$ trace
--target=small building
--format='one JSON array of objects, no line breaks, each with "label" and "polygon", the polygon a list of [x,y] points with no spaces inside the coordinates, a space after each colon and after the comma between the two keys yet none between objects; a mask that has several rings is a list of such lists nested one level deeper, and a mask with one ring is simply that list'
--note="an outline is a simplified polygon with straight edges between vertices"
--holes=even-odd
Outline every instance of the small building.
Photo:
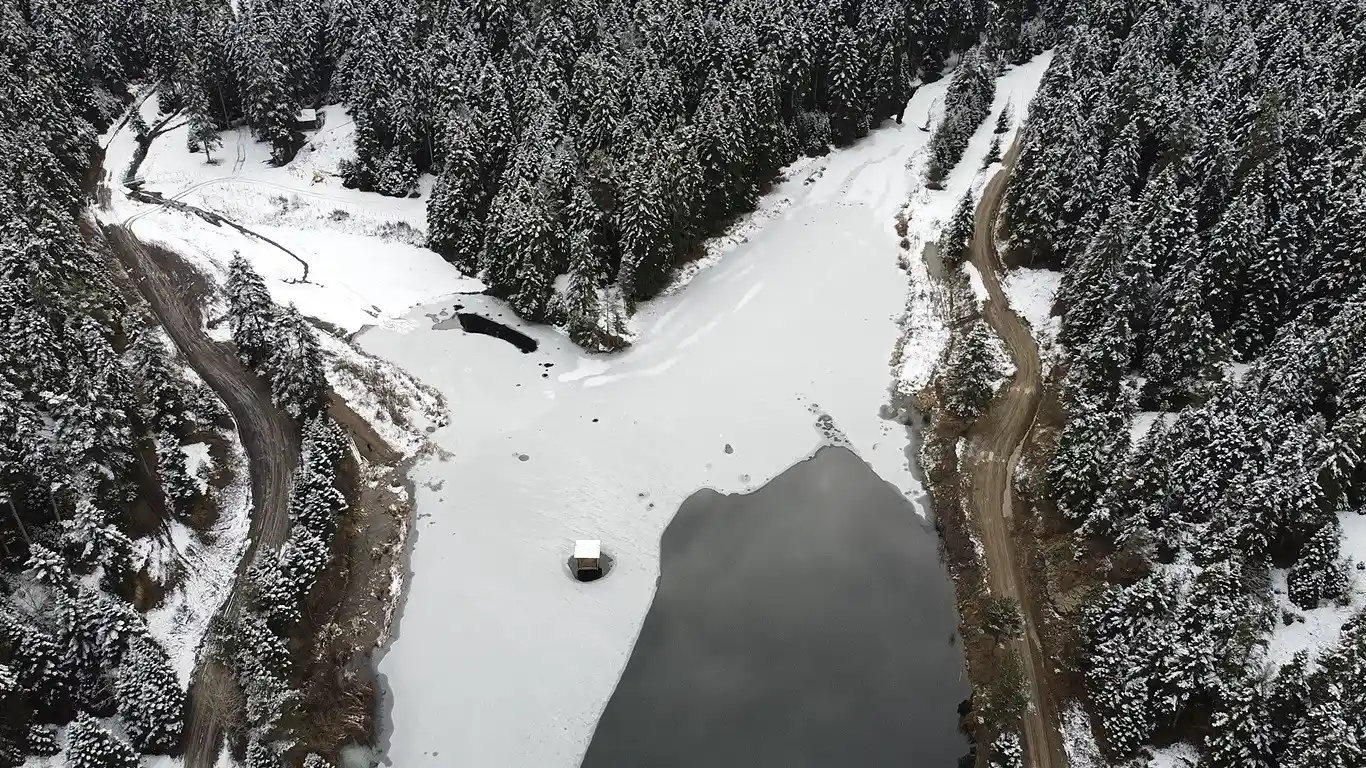
[{"label": "small building", "polygon": [[575,544],[573,555],[570,562],[574,577],[580,581],[593,581],[603,576],[601,545],[600,540],[578,540]]},{"label": "small building", "polygon": [[139,175],[125,181],[124,186],[131,190],[138,190],[144,185],[145,181],[144,177]]},{"label": "small building", "polygon": [[295,119],[295,128],[298,130],[313,130],[318,128],[320,124],[320,119],[317,110],[310,108],[300,109]]}]

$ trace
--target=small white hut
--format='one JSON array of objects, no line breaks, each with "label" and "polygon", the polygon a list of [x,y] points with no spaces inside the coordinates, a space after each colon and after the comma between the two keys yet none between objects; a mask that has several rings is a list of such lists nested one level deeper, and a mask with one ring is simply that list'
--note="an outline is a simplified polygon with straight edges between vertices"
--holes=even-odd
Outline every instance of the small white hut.
[{"label": "small white hut", "polygon": [[591,581],[603,576],[601,558],[601,544],[599,540],[576,540],[571,563],[575,577],[581,581]]},{"label": "small white hut", "polygon": [[317,110],[310,108],[300,109],[295,119],[295,128],[298,130],[311,130],[316,129],[320,126]]}]

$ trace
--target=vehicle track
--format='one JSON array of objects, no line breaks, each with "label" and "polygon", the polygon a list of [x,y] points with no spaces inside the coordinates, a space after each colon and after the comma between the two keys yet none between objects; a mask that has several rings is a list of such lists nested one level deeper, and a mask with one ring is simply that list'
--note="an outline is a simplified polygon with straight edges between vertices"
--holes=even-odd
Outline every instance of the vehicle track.
[{"label": "vehicle track", "polygon": [[[231,345],[211,340],[205,332],[198,307],[202,297],[194,288],[204,280],[172,252],[142,243],[122,225],[108,224],[102,228],[105,239],[185,359],[223,401],[233,417],[248,459],[253,504],[247,541],[233,585],[211,626],[232,625],[243,607],[246,571],[260,547],[277,548],[285,541],[289,528],[288,508],[291,479],[299,460],[300,436],[296,423],[273,404],[266,384],[239,361]],[[216,762],[231,691],[236,685],[232,671],[201,654],[190,685],[183,741],[185,768],[211,768]]]},{"label": "vehicle track", "polygon": [[995,225],[1002,197],[1019,148],[1017,141],[1003,157],[1004,168],[988,182],[976,214],[970,257],[989,293],[982,312],[987,322],[1005,343],[1017,370],[1005,393],[993,401],[969,432],[971,446],[966,467],[971,480],[970,513],[981,534],[992,593],[1017,599],[1024,619],[1024,636],[1012,642],[1023,663],[1030,703],[1021,720],[1022,732],[1033,768],[1064,768],[1067,764],[1059,730],[1058,703],[1052,693],[1037,628],[1037,609],[1030,599],[1026,559],[1016,550],[1012,532],[1012,501],[1013,477],[1021,447],[1031,430],[1042,395],[1041,366],[1037,346],[1029,327],[1010,307],[999,282],[998,271],[1002,268],[995,244]]}]

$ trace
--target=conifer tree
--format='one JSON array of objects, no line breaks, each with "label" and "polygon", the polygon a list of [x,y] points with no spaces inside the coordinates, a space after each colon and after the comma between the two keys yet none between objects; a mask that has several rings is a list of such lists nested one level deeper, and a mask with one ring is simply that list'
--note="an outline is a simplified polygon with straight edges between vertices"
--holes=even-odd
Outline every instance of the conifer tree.
[{"label": "conifer tree", "polygon": [[927,183],[934,189],[942,181],[962,157],[972,135],[989,114],[995,91],[995,64],[979,46],[966,53],[945,95],[944,117],[931,140],[925,174]]},{"label": "conifer tree", "polygon": [[69,726],[66,764],[72,768],[137,768],[139,761],[133,749],[99,725],[97,721],[87,714],[82,714]]},{"label": "conifer tree", "polygon": [[239,253],[235,253],[229,265],[225,286],[228,307],[226,319],[229,323],[239,356],[249,367],[258,368],[263,365],[277,345],[278,327],[275,308],[265,284],[246,259]]},{"label": "conifer tree", "polygon": [[853,30],[847,27],[840,27],[836,33],[830,68],[829,99],[829,109],[831,130],[836,144],[847,144],[866,133],[867,123],[863,101],[863,87],[859,77],[862,69],[858,40]]},{"label": "conifer tree", "polygon": [[287,413],[301,420],[307,419],[325,408],[328,387],[324,372],[322,351],[310,323],[301,316],[295,305],[291,304],[278,313],[274,322],[274,345],[261,369],[270,383],[274,402]]},{"label": "conifer tree", "polygon": [[116,678],[115,695],[118,700],[120,716],[133,747],[145,754],[166,754],[179,745],[184,714],[184,695],[166,652],[153,640],[138,638],[131,642]]},{"label": "conifer tree", "polygon": [[57,742],[57,736],[55,728],[49,725],[35,725],[29,727],[26,740],[26,749],[28,754],[40,757],[48,757],[60,754],[61,750]]},{"label": "conifer tree", "polygon": [[1013,103],[1012,101],[1008,101],[1002,109],[998,116],[994,126],[993,133],[998,136],[1008,132],[1013,125],[1015,117]]},{"label": "conifer tree", "polygon": [[988,767],[993,768],[1024,768],[1022,745],[1018,734],[1012,731],[1003,731],[992,742],[988,758]]},{"label": "conifer tree", "polygon": [[1322,602],[1339,598],[1345,594],[1349,582],[1339,558],[1341,528],[1336,516],[1329,516],[1328,521],[1315,532],[1301,550],[1299,558],[1290,569],[1287,578],[1290,599],[1301,608],[1310,609],[1318,607]]},{"label": "conifer tree", "polygon": [[190,475],[187,458],[178,441],[174,437],[163,435],[156,441],[157,465],[157,473],[163,487],[169,509],[183,521],[201,494],[197,481]]},{"label": "conifer tree", "polygon": [[258,737],[252,737],[248,742],[244,768],[283,768],[284,763],[274,747],[267,741]]},{"label": "conifer tree", "polygon": [[205,153],[205,163],[214,164],[212,152],[223,145],[216,125],[203,77],[197,64],[188,65],[189,74],[183,87],[185,104],[184,109],[188,123],[187,145],[193,152],[201,149]]},{"label": "conifer tree", "polygon": [[1001,146],[999,136],[993,136],[986,155],[984,157],[982,164],[982,169],[987,169],[992,165],[1001,161]]},{"label": "conifer tree", "polygon": [[957,418],[967,420],[975,418],[988,404],[993,394],[992,386],[996,373],[991,351],[990,330],[984,321],[979,320],[970,324],[959,334],[955,336],[948,347],[945,368],[946,374],[940,386],[940,399],[944,409]]},{"label": "conifer tree", "polygon": [[970,189],[959,201],[950,220],[945,227],[939,242],[939,254],[946,268],[954,267],[966,260],[970,241],[973,235],[974,225],[974,202]]},{"label": "conifer tree", "polygon": [[996,596],[989,599],[984,610],[983,621],[983,630],[999,643],[1013,639],[1019,636],[1023,629],[1023,619],[1018,602],[1014,598],[1002,596]]}]

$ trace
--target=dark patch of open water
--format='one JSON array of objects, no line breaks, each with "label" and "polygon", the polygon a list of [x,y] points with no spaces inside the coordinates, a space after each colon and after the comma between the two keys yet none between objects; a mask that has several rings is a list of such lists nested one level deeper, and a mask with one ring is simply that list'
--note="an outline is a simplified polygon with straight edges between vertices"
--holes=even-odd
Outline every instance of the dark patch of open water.
[{"label": "dark patch of open water", "polygon": [[686,500],[662,537],[660,584],[623,675],[599,722],[582,768],[666,768],[670,766],[773,768],[889,766],[952,768],[969,747],[957,728],[956,705],[968,696],[953,594],[933,529],[896,490],[847,449],[829,446],[749,495],[725,495],[705,489]]},{"label": "dark patch of open water", "polygon": [[449,330],[457,327],[467,332],[491,336],[512,344],[526,355],[537,350],[539,344],[535,339],[509,326],[478,314],[466,312],[456,312],[453,318],[438,319],[432,316],[434,330]]}]

